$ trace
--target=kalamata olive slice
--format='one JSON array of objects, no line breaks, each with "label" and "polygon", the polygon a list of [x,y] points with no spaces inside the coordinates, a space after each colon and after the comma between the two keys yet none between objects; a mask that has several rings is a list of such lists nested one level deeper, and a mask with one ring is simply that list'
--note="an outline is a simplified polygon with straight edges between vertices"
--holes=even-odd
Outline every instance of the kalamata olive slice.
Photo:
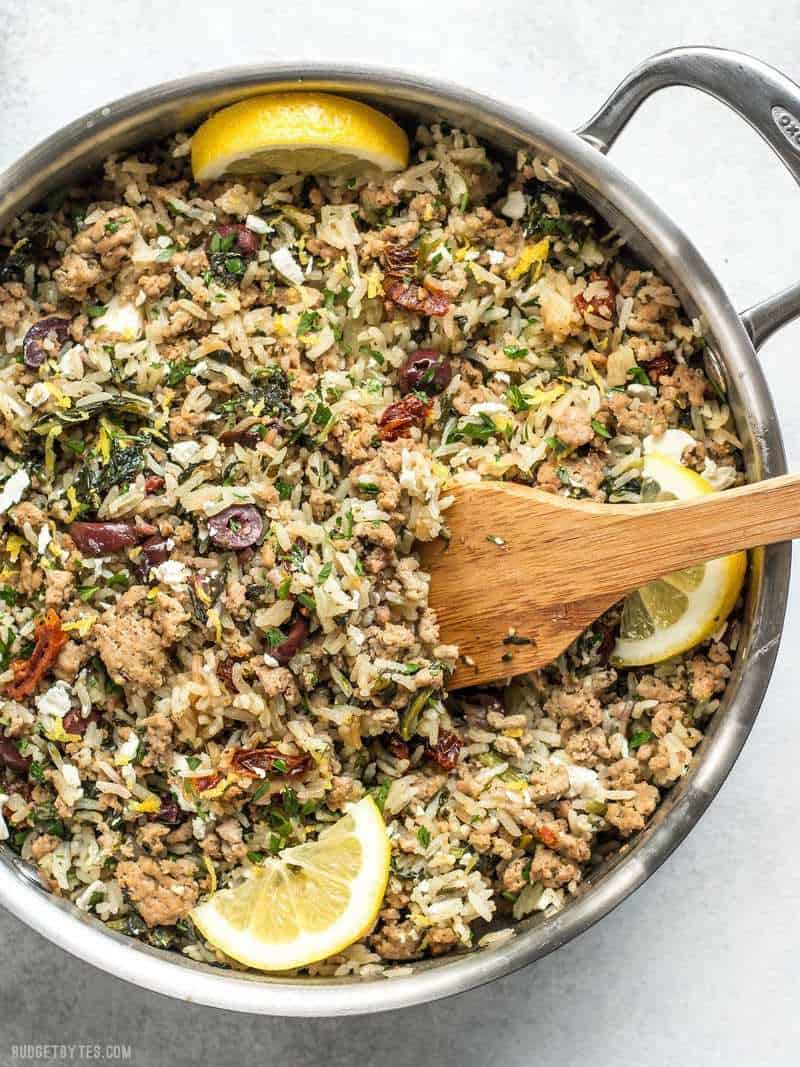
[{"label": "kalamata olive slice", "polygon": [[69,734],[76,734],[82,737],[91,722],[98,723],[101,721],[102,715],[98,709],[92,709],[85,718],[78,709],[72,709],[63,717],[63,727],[65,732]]},{"label": "kalamata olive slice", "polygon": [[147,581],[151,570],[168,559],[170,552],[167,539],[159,534],[155,534],[142,543],[142,550],[136,567],[137,575],[142,581]]},{"label": "kalamata olive slice", "polygon": [[14,742],[3,738],[0,742],[0,764],[8,768],[21,773],[27,773],[31,762],[30,758],[26,757],[22,755]]},{"label": "kalamata olive slice", "polygon": [[162,799],[159,811],[154,813],[151,817],[153,821],[161,822],[169,826],[176,826],[180,824],[182,820],[182,815],[180,807],[175,802]]},{"label": "kalamata olive slice", "polygon": [[300,615],[293,623],[285,640],[270,651],[272,655],[283,667],[292,659],[304,642],[308,633],[308,621]]},{"label": "kalamata olive slice", "polygon": [[258,541],[263,531],[263,521],[260,513],[253,505],[234,505],[211,517],[208,522],[209,536],[216,546],[226,549],[238,550],[250,547]]},{"label": "kalamata olive slice", "polygon": [[240,444],[246,447],[254,447],[260,442],[261,438],[260,434],[254,429],[234,429],[221,432],[219,440],[223,444]]},{"label": "kalamata olive slice", "polygon": [[229,224],[219,226],[216,231],[222,239],[235,234],[236,238],[231,251],[246,256],[254,256],[258,252],[259,244],[257,236],[243,224]]},{"label": "kalamata olive slice", "polygon": [[413,391],[421,391],[431,396],[441,392],[451,383],[452,371],[446,356],[431,348],[420,348],[414,353],[410,354],[400,368],[398,374],[398,383],[401,393],[406,394]]},{"label": "kalamata olive slice", "polygon": [[141,543],[157,533],[156,527],[148,524],[137,524],[126,521],[98,521],[94,522],[75,522],[69,525],[67,530],[81,553],[86,556],[98,557],[107,555]]},{"label": "kalamata olive slice", "polygon": [[47,357],[47,353],[42,343],[49,335],[53,335],[59,346],[63,345],[69,337],[69,320],[59,316],[50,316],[40,320],[29,328],[23,339],[23,363],[30,368],[37,368],[42,365]]}]

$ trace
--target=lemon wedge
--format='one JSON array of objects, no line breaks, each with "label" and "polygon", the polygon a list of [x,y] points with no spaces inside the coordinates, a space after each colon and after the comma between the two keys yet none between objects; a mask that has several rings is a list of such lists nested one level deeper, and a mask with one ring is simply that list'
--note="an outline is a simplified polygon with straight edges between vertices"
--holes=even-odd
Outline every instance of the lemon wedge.
[{"label": "lemon wedge", "polygon": [[291,91],[267,94],[240,101],[219,111],[202,124],[192,138],[192,168],[197,181],[212,181],[223,175],[257,175],[271,173],[358,174],[370,169],[392,172],[406,168],[408,161],[408,140],[403,130],[386,115],[356,100],[318,92]]},{"label": "lemon wedge", "polygon": [[[735,605],[743,583],[747,562],[746,553],[740,552],[656,579],[629,595],[623,604],[619,638],[611,657],[613,664],[626,667],[653,664],[685,652],[710,636],[721,624]],[[666,456],[654,452],[645,456],[643,467],[643,500],[648,501],[676,499],[683,500],[713,492],[713,487],[699,475]]]},{"label": "lemon wedge", "polygon": [[316,841],[283,850],[279,857],[267,859],[262,866],[253,868],[248,878],[236,887],[215,892],[191,912],[192,920],[210,944],[237,961],[261,970],[280,971],[302,967],[340,952],[366,934],[374,922],[383,900],[389,875],[390,847],[383,817],[370,796],[348,807],[344,816],[320,834]]}]

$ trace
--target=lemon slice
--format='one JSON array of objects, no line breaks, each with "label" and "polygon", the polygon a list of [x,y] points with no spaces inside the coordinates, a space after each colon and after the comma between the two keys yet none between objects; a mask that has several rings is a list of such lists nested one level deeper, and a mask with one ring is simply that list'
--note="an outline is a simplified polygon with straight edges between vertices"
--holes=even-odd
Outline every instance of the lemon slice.
[{"label": "lemon slice", "polygon": [[277,92],[243,100],[219,111],[202,124],[192,138],[192,168],[197,181],[212,181],[223,175],[248,175],[272,173],[356,174],[374,168],[384,171],[398,171],[408,164],[408,140],[403,130],[384,114],[356,100],[317,92]]},{"label": "lemon slice", "polygon": [[[614,664],[624,666],[653,664],[685,652],[710,636],[721,624],[735,605],[743,583],[747,562],[746,553],[740,552],[668,575],[647,584],[628,596],[623,604],[619,638],[611,657]],[[643,467],[643,499],[648,501],[691,498],[715,491],[706,480],[667,456],[653,452],[645,456]]]},{"label": "lemon slice", "polygon": [[215,947],[237,961],[261,970],[278,971],[302,967],[340,952],[368,932],[381,906],[389,875],[390,847],[383,818],[372,798],[368,797],[348,807],[344,816],[320,834],[316,841],[284,850],[279,857],[269,859],[237,887],[216,892],[192,911],[190,916],[204,937]]}]

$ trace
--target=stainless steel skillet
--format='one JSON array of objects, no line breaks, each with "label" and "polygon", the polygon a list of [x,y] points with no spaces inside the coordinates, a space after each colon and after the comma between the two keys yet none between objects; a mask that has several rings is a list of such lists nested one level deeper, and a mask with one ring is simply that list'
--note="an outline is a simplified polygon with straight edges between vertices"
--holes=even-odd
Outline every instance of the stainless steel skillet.
[{"label": "stainless steel skillet", "polygon": [[[110,153],[191,124],[216,107],[252,94],[300,86],[351,94],[400,116],[439,117],[464,126],[505,151],[524,144],[557,159],[587,201],[619,229],[643,260],[657,267],[678,290],[690,311],[703,317],[713,342],[710,371],[728,392],[745,448],[750,480],[785,473],[785,457],[774,408],[755,353],[773,331],[800,313],[800,283],[739,314],[694,245],[654,202],[619,171],[604,155],[651,92],[674,84],[694,87],[728,104],[761,134],[800,182],[800,88],[777,71],[745,55],[708,48],[684,48],[654,56],[629,75],[594,116],[576,132],[564,130],[543,119],[452,85],[396,71],[333,65],[274,65],[223,70],[157,86],[123,99],[79,119],[37,146],[0,176],[0,225],[53,189],[78,176]],[[536,960],[586,930],[646,880],[690,831],[722,784],[741,750],[767,689],[782,630],[789,580],[790,548],[782,544],[755,554],[748,594],[743,641],[723,704],[690,772],[661,807],[652,823],[627,849],[592,874],[579,897],[554,918],[525,920],[504,945],[420,965],[410,975],[389,980],[274,978],[219,970],[149,948],[114,932],[43,890],[32,872],[6,849],[0,850],[0,902],[54,943],[116,976],[170,996],[229,1009],[274,1015],[327,1016],[386,1010],[425,1002],[469,989]]]}]

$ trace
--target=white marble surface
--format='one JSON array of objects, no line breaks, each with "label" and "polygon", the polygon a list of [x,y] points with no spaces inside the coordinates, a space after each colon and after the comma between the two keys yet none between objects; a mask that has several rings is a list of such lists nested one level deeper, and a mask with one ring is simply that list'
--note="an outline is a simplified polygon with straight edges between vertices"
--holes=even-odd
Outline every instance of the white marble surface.
[{"label": "white marble surface", "polygon": [[[451,1001],[375,1018],[313,1022],[244,1017],[178,1004],[127,986],[54,949],[10,916],[0,914],[0,1064],[15,1063],[12,1045],[28,1042],[129,1042],[136,1064],[347,1064],[382,1062],[389,1067],[433,1063],[641,1067],[680,1064],[684,1067],[789,1067],[800,1062],[797,793],[800,720],[794,671],[800,634],[800,600],[794,590],[777,671],[754,732],[723,790],[690,838],[642,890],[582,938],[526,971]],[[573,126],[584,120],[614,83],[644,56],[675,44],[704,43],[748,50],[800,80],[797,40],[799,3],[677,0],[662,6],[629,1],[537,4],[529,0],[403,0],[402,4],[341,0],[295,5],[260,2],[0,0],[0,97],[4,116],[0,168],[62,124],[97,105],[157,81],[223,65],[294,58],[373,61],[445,76]],[[752,131],[712,101],[673,89],[650,103],[615,150],[615,159],[690,232],[741,307],[796,277],[800,192]],[[769,342],[762,355],[795,467],[800,463],[800,406],[796,403],[798,324]]]}]

